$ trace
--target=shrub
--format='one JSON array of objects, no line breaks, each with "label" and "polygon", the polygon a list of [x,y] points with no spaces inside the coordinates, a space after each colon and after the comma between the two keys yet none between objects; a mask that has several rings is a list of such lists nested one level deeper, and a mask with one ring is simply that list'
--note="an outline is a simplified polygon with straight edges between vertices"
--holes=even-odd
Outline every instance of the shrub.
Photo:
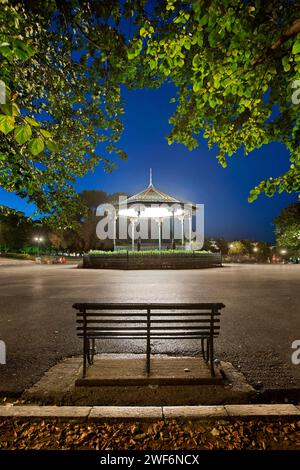
[{"label": "shrub", "polygon": [[212,252],[203,250],[203,251],[179,250],[156,250],[134,251],[128,251],[126,250],[112,251],[90,250],[88,253],[89,256],[106,256],[110,257],[121,256],[142,256],[140,257],[149,256],[162,256],[160,255],[172,256],[177,255],[192,256],[196,253],[207,254]]}]

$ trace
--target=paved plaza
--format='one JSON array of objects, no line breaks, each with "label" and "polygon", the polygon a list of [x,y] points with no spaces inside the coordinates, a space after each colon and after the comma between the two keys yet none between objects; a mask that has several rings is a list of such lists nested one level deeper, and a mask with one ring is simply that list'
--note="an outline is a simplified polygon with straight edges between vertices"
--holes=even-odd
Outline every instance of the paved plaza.
[{"label": "paved plaza", "polygon": [[[229,265],[219,268],[198,270],[132,271],[78,269],[73,266],[46,265],[0,260],[0,339],[6,342],[7,350],[7,365],[0,365],[0,394],[17,394],[34,383],[52,366],[64,358],[81,353],[81,341],[76,337],[75,322],[75,311],[71,308],[73,303],[83,301],[139,302],[223,302],[226,306],[221,315],[221,334],[216,343],[216,357],[233,363],[246,377],[249,382],[255,385],[260,381],[266,389],[300,388],[300,366],[291,364],[292,341],[300,338],[300,265]],[[200,353],[197,341],[174,340],[169,342],[153,343],[152,352],[193,355]],[[141,353],[146,346],[140,341],[111,341],[102,343],[102,352],[120,352]]]}]

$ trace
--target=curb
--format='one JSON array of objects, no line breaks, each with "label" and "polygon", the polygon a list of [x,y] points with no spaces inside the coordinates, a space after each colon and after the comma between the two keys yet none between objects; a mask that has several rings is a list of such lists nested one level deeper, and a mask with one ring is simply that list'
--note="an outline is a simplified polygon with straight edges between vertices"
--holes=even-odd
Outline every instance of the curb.
[{"label": "curb", "polygon": [[78,421],[104,421],[108,420],[127,421],[173,419],[179,418],[184,419],[193,419],[202,420],[214,418],[242,418],[265,417],[300,417],[300,406],[296,406],[291,404],[267,404],[265,405],[235,405],[213,406],[185,406],[143,407],[95,406],[56,406],[8,405],[0,406],[0,418],[32,418],[41,419],[48,418],[66,420],[72,419]]}]

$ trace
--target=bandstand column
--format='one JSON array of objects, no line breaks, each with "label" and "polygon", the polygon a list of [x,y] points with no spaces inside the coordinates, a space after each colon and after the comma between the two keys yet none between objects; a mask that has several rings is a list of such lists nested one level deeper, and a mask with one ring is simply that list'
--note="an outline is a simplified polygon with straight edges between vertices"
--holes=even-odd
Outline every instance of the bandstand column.
[{"label": "bandstand column", "polygon": [[161,219],[157,219],[158,227],[158,236],[159,246],[159,250],[161,250],[161,246],[162,234],[162,221]]},{"label": "bandstand column", "polygon": [[132,239],[132,251],[134,251],[134,249],[135,243],[134,245],[135,239],[135,219],[131,219],[130,222],[131,220],[132,228],[131,226],[132,230],[132,235],[131,233]]},{"label": "bandstand column", "polygon": [[190,250],[192,247],[191,248],[192,239],[192,214],[189,214],[189,238]]},{"label": "bandstand column", "polygon": [[113,227],[113,247],[115,252],[116,242],[116,228],[117,220],[117,216],[118,215],[114,214]]},{"label": "bandstand column", "polygon": [[182,248],[184,245],[184,217],[183,215],[180,219],[181,225],[181,238]]},{"label": "bandstand column", "polygon": [[171,222],[172,230],[171,245],[172,249],[175,249],[175,224],[174,209],[172,209],[172,220]]}]

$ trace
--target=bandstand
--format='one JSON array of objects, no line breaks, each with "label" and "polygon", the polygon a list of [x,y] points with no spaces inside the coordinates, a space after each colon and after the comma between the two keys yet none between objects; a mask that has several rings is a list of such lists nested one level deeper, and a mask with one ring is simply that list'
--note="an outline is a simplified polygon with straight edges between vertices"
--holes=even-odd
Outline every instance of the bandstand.
[{"label": "bandstand", "polygon": [[[196,213],[196,204],[191,202],[178,199],[160,190],[153,185],[152,178],[152,171],[150,168],[150,179],[148,187],[142,191],[130,197],[125,197],[115,204],[114,227],[114,249],[148,250],[175,249],[192,249],[193,221],[193,217]],[[126,225],[126,234],[130,234],[127,239],[118,236],[122,223]]]}]

